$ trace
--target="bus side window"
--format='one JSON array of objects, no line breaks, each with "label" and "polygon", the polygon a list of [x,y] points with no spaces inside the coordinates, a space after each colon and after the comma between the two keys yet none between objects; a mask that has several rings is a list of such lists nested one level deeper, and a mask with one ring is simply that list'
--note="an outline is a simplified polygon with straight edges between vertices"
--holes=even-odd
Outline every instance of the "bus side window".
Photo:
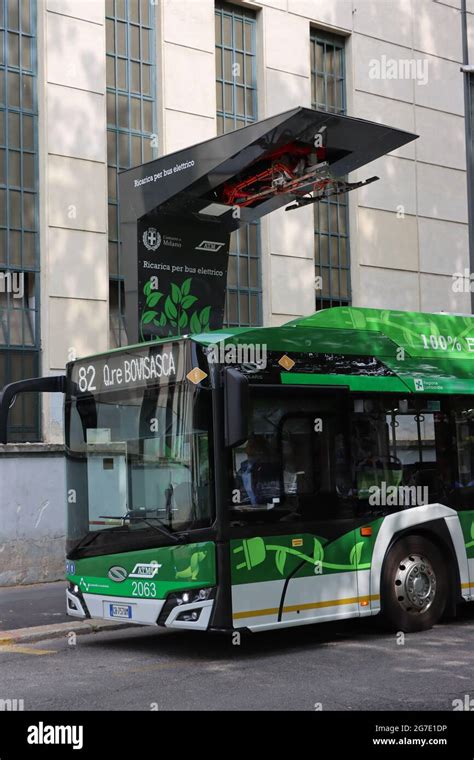
[{"label": "bus side window", "polygon": [[316,442],[312,440],[311,421],[308,417],[287,417],[282,426],[281,435],[281,461],[283,485],[283,492],[285,496],[309,494],[314,493],[316,489],[317,472],[314,466],[314,458],[319,447]]},{"label": "bus side window", "polygon": [[321,396],[311,393],[291,397],[287,394],[264,394],[257,391],[251,399],[251,408],[248,440],[232,450],[230,505],[235,519],[241,522],[254,519],[267,522],[329,519],[353,516],[351,496],[347,416],[342,413],[339,400],[327,394]]},{"label": "bus side window", "polygon": [[474,509],[474,403],[472,399],[466,399],[466,401],[456,403],[452,411],[453,433],[456,454],[453,501],[452,507],[459,509]]},{"label": "bus side window", "polygon": [[437,502],[449,505],[452,499],[452,472],[450,452],[450,429],[448,416],[441,401],[433,400],[386,399],[357,399],[354,406],[353,425],[354,488],[358,513],[402,509]]},{"label": "bus side window", "polygon": [[349,502],[350,484],[348,477],[348,462],[346,441],[342,419],[336,415],[317,416],[313,415],[293,416],[286,419],[282,428],[282,463],[285,496],[288,501],[294,499],[296,508],[301,517],[308,520],[333,519],[352,516],[352,507]]}]

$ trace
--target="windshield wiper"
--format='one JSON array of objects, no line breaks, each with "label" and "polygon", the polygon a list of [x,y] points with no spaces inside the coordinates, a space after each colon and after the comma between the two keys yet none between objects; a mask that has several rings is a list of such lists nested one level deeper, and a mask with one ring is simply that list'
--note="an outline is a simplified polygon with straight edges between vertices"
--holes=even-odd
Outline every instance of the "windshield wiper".
[{"label": "windshield wiper", "polygon": [[[99,530],[94,532],[90,535],[88,534],[84,539],[80,539],[77,543],[72,549],[71,554],[72,554],[78,550],[86,547],[93,543],[103,532]],[[120,527],[112,529],[115,530],[120,531]]]},{"label": "windshield wiper", "polygon": [[[187,533],[182,533],[178,536],[166,526],[167,525],[156,516],[146,517],[135,515],[129,512],[124,515],[114,516],[109,515],[99,516],[102,519],[113,519],[122,521],[122,526],[127,521],[135,521],[142,522],[147,525],[147,526],[178,543],[183,542],[187,536]],[[150,522],[150,520],[156,521],[160,525],[156,525]]]}]

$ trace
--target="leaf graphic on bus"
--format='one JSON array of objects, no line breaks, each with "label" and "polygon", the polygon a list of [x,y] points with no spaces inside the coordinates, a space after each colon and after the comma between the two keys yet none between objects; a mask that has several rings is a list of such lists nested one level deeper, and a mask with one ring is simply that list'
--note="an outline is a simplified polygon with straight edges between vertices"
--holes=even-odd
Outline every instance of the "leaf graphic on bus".
[{"label": "leaf graphic on bus", "polygon": [[471,521],[470,532],[471,540],[473,540],[474,542],[474,520],[472,523]]},{"label": "leaf graphic on bus", "polygon": [[364,542],[359,542],[351,549],[349,561],[351,566],[356,567],[360,564],[361,556],[364,544]]},{"label": "leaf graphic on bus", "polygon": [[143,289],[144,294],[148,297],[150,295],[151,291],[151,280],[147,281]]},{"label": "leaf graphic on bus", "polygon": [[182,297],[189,295],[190,291],[191,284],[192,278],[187,278],[189,279],[184,280],[181,286],[181,293]]},{"label": "leaf graphic on bus", "polygon": [[178,322],[178,326],[181,328],[185,328],[187,326],[188,322],[188,318],[187,314],[183,311],[180,317]]},{"label": "leaf graphic on bus", "polygon": [[314,538],[313,558],[315,562],[322,562],[324,557],[324,549],[320,541],[316,538]]},{"label": "leaf graphic on bus", "polygon": [[276,554],[276,559],[275,557],[276,565],[276,566],[279,572],[283,575],[284,573],[284,568],[285,566],[287,553],[286,553],[285,549],[280,549]]}]

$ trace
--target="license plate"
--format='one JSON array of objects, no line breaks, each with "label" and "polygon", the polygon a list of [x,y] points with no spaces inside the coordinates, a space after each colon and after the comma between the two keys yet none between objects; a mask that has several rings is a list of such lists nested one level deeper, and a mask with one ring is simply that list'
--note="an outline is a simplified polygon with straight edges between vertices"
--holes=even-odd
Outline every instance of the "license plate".
[{"label": "license plate", "polygon": [[130,619],[132,618],[132,609],[131,605],[117,604],[109,604],[109,614],[111,618]]}]

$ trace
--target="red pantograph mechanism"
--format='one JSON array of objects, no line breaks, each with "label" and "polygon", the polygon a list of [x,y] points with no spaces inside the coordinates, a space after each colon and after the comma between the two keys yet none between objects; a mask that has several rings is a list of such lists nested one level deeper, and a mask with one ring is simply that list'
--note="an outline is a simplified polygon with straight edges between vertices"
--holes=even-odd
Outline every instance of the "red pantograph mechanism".
[{"label": "red pantograph mechanism", "polygon": [[326,158],[327,152],[325,147],[314,148],[310,146],[291,143],[276,150],[253,167],[254,172],[224,186],[220,200],[226,205],[243,207],[255,204],[273,195],[284,193],[297,196],[293,205],[287,207],[287,211],[319,200],[325,197],[346,192],[374,181],[379,178],[374,177],[364,182],[350,183],[332,176]]},{"label": "red pantograph mechanism", "polygon": [[326,149],[300,145],[293,143],[281,147],[272,153],[263,161],[257,163],[254,167],[257,171],[241,179],[237,182],[226,184],[222,192],[222,199],[225,204],[230,205],[247,206],[269,195],[285,192],[290,192],[290,188],[298,189],[302,181],[306,184],[308,179],[314,173],[306,174],[311,162],[310,157],[318,164],[326,158]]}]

